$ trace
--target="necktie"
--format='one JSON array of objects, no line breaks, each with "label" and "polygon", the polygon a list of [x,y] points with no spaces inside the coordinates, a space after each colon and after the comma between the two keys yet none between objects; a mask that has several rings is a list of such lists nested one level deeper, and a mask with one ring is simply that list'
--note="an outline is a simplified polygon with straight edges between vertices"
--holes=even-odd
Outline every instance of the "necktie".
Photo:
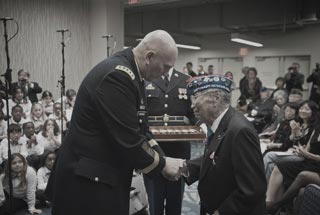
[{"label": "necktie", "polygon": [[169,83],[169,74],[164,74],[164,78],[165,86],[168,87]]}]

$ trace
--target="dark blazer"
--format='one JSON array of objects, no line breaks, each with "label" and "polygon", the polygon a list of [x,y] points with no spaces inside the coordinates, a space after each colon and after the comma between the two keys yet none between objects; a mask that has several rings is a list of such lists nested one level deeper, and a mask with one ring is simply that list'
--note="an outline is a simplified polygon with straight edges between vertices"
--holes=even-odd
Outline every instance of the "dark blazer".
[{"label": "dark blazer", "polygon": [[[28,91],[26,92],[25,92],[28,97],[32,104],[33,103],[38,102],[37,94],[42,92],[42,89],[37,82],[31,82],[33,85],[33,87],[28,87]],[[11,90],[12,90],[18,86],[21,86],[17,83],[19,82],[15,82],[11,84]]]},{"label": "dark blazer", "polygon": [[217,209],[221,215],[233,215],[237,214],[246,215],[262,215],[266,213],[265,202],[265,194],[267,186],[261,152],[260,150],[259,139],[255,130],[249,122],[239,113],[230,107],[221,121],[214,135],[213,139],[207,147],[203,156],[187,163],[190,175],[186,182],[190,184],[199,179],[198,189],[201,203],[207,213],[214,213]]},{"label": "dark blazer", "polygon": [[[162,77],[159,78],[151,82],[145,82],[147,96],[148,112],[148,116],[162,116],[166,114],[170,116],[185,116],[189,120],[189,124],[182,122],[149,122],[149,126],[162,126],[166,125],[171,126],[175,126],[194,125],[197,121],[191,108],[191,101],[187,93],[186,87],[186,83],[190,76],[181,73],[175,70],[173,70],[168,87],[165,86],[165,82]],[[166,155],[167,156],[171,157],[189,159],[190,157],[190,142],[159,142],[159,144]]]},{"label": "dark blazer", "polygon": [[129,215],[129,194],[133,169],[143,170],[148,176],[154,176],[161,172],[165,164],[164,158],[160,156],[151,148],[147,142],[151,137],[147,130],[144,84],[140,79],[131,49],[126,49],[103,61],[93,68],[84,79],[78,91],[70,126],[59,153],[55,167],[51,174],[47,190],[52,199],[52,215],[73,214],[83,215],[92,214]]}]

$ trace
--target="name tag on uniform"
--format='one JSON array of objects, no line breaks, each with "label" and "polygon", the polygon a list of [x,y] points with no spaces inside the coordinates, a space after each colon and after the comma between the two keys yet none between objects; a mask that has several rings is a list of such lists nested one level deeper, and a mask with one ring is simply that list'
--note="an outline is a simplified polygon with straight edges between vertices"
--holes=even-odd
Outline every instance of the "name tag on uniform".
[{"label": "name tag on uniform", "polygon": [[146,86],[146,90],[154,90],[155,88],[152,84],[151,82],[150,84]]}]

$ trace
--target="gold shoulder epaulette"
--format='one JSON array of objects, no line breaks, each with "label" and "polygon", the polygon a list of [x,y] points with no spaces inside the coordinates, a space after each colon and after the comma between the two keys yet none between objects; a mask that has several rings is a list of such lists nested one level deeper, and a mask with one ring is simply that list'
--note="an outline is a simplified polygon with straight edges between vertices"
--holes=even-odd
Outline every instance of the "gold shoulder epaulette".
[{"label": "gold shoulder epaulette", "polygon": [[126,67],[121,65],[118,65],[114,68],[117,70],[122,71],[128,74],[131,78],[133,81],[135,79],[135,75],[134,74],[130,69]]}]

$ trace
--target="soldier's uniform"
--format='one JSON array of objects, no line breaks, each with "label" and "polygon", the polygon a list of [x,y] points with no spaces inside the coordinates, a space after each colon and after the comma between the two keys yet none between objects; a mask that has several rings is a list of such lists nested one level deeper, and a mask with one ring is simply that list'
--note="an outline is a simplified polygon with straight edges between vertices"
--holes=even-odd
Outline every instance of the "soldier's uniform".
[{"label": "soldier's uniform", "polygon": [[[149,126],[183,126],[193,124],[195,123],[196,119],[191,108],[191,103],[190,98],[187,96],[186,81],[191,77],[189,76],[173,70],[169,82],[166,87],[166,80],[162,77],[161,77],[151,82],[145,82],[147,97],[149,120]],[[147,189],[151,215],[159,214],[163,215],[164,207],[164,199],[166,199],[165,212],[171,215],[177,214],[181,215],[181,207],[184,188],[184,184],[182,180],[175,182],[169,181],[162,176],[152,179],[145,177],[146,190]],[[190,142],[158,142],[166,156],[178,158],[189,159],[190,157]]]},{"label": "soldier's uniform", "polygon": [[47,191],[51,191],[52,203],[52,214],[66,215],[75,214],[106,214],[129,215],[129,194],[133,169],[137,169],[150,176],[158,175],[162,170],[165,164],[165,159],[154,149],[158,147],[147,129],[146,104],[144,85],[134,59],[132,49],[126,49],[101,62],[90,71],[83,81],[79,89],[69,129],[60,150],[55,167],[51,175]]}]

